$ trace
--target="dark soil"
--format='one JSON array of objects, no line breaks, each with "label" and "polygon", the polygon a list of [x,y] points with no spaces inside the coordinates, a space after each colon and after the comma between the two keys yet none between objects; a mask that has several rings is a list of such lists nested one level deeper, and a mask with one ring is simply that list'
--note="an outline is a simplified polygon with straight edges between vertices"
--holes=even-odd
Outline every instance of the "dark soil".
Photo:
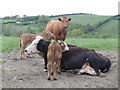
[{"label": "dark soil", "polygon": [[99,50],[101,51],[96,51],[98,52],[109,58],[111,60],[112,64],[110,71],[108,73],[107,72],[105,77],[94,76],[86,75],[78,75],[68,71],[66,72],[61,72],[61,74],[59,75],[57,75],[58,80],[56,81],[48,81],[47,78],[47,72],[45,72],[43,71],[44,65],[44,61],[42,57],[36,54],[35,56],[34,54],[34,58],[28,58],[25,60],[21,60],[19,57],[19,53],[18,51],[14,51],[9,53],[1,53],[2,57],[2,67],[1,66],[0,69],[2,68],[2,72],[3,73],[0,73],[2,77],[2,88],[118,88],[118,53],[119,52],[115,51]]}]

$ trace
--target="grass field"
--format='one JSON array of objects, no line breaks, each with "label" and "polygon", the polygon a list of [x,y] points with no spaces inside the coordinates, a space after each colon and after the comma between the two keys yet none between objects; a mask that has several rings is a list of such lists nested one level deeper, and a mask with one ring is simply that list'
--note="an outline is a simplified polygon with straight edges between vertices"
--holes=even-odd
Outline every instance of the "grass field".
[{"label": "grass field", "polygon": [[[103,21],[111,17],[112,16],[107,16],[93,15],[68,15],[67,17],[73,18],[72,19],[72,21],[70,22],[79,24],[83,25],[85,25],[89,24],[90,25],[94,25],[100,22],[101,21]],[[49,18],[52,20],[57,20],[58,17],[53,17],[55,18]]]},{"label": "grass field", "polygon": [[114,37],[118,37],[118,21],[116,20],[111,20],[111,21],[105,24],[98,28],[97,28],[96,32],[90,32],[93,33],[98,36],[103,37],[103,36]]},{"label": "grass field", "polygon": [[99,50],[117,50],[118,46],[118,39],[113,38],[115,39],[109,38],[67,38],[66,41],[68,44],[72,44],[80,47],[92,49]]},{"label": "grass field", "polygon": [[18,50],[20,45],[19,44],[19,38],[17,37],[1,37],[0,35],[1,41],[0,39],[0,43],[2,43],[2,47],[0,49],[2,52],[7,51],[8,52],[14,49],[14,48]]},{"label": "grass field", "polygon": [[[94,38],[85,38],[87,39],[81,38],[67,38],[66,41],[68,44],[72,44],[80,47],[92,49],[99,50],[117,50],[118,44],[118,39],[117,39],[113,38],[115,39],[105,38],[96,38],[98,39]],[[0,39],[3,39],[1,40],[0,41],[1,44],[2,42],[2,47],[0,47],[0,50],[4,52],[7,51],[8,52],[13,50],[14,49],[20,50],[19,49],[19,38],[17,37],[0,37]]]}]

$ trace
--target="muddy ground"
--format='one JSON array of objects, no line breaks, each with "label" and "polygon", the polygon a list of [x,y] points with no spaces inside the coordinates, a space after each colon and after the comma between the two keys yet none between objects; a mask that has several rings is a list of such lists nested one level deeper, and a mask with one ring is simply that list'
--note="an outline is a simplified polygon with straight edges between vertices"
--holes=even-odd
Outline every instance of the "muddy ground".
[{"label": "muddy ground", "polygon": [[[42,57],[38,55],[34,55],[35,58],[29,58],[25,60],[21,60],[19,57],[19,51],[13,51],[9,53],[1,53],[3,62],[2,67],[2,74],[0,72],[0,75],[2,75],[2,84],[2,88],[118,88],[118,52],[116,51],[99,50],[101,51],[96,51],[98,52],[109,58],[111,60],[112,64],[110,71],[107,74],[106,72],[106,77],[102,77],[86,75],[81,75],[73,74],[72,72],[66,71],[68,72],[63,72],[59,75],[56,76],[58,76],[58,80],[56,81],[48,81],[47,78],[47,72],[44,72],[43,70],[44,66],[44,62]],[[1,70],[1,66],[0,68]]]}]

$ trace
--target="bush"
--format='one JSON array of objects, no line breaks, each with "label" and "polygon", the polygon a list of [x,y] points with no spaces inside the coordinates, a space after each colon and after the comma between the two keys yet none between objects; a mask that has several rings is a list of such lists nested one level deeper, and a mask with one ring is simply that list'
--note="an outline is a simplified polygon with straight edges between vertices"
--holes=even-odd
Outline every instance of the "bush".
[{"label": "bush", "polygon": [[79,37],[84,38],[92,38],[96,36],[89,34],[88,34],[83,34]]},{"label": "bush", "polygon": [[36,28],[34,28],[31,26],[22,25],[21,27],[21,25],[9,24],[3,24],[2,27],[3,25],[2,30],[2,35],[7,36],[11,36],[18,37],[23,33],[35,33],[36,32]]},{"label": "bush", "polygon": [[110,34],[106,34],[101,37],[103,38],[109,38],[113,36]]},{"label": "bush", "polygon": [[77,37],[83,34],[84,32],[80,29],[75,29],[71,31],[68,31],[68,36]]},{"label": "bush", "polygon": [[38,19],[38,23],[43,24],[47,24],[50,20],[48,16],[45,16],[44,15],[40,16],[40,18]]}]

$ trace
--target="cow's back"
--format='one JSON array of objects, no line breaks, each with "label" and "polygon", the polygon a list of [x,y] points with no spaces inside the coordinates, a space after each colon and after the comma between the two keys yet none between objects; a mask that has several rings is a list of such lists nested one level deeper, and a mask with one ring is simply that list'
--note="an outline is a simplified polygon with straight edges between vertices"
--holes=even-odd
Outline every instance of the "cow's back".
[{"label": "cow's back", "polygon": [[62,50],[59,44],[57,43],[59,42],[52,42],[54,43],[50,43],[50,45],[48,47],[48,55],[47,53],[48,57],[49,58],[53,58],[55,60],[59,58],[60,56],[61,58]]},{"label": "cow's back", "polygon": [[22,39],[23,44],[27,44],[30,43],[35,39],[36,35],[34,34],[24,33],[26,34],[22,34],[20,37],[21,41]]},{"label": "cow's back", "polygon": [[86,61],[87,56],[86,52],[87,53],[88,50],[89,52],[89,49],[74,47],[70,47],[70,50],[62,53],[61,67],[62,69],[67,70],[80,69],[81,69],[83,65]]}]

